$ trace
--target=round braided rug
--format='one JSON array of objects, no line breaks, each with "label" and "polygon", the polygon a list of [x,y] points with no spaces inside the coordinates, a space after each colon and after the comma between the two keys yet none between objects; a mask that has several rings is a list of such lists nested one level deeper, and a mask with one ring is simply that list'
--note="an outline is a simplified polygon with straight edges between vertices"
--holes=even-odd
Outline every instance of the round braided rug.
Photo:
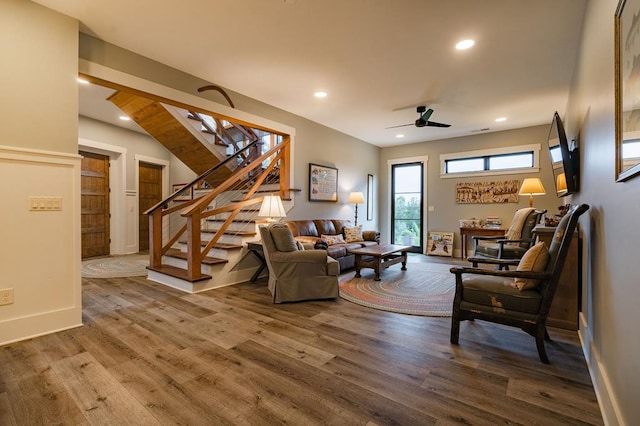
[{"label": "round braided rug", "polygon": [[374,271],[370,269],[361,269],[361,278],[354,278],[354,272],[349,272],[340,277],[340,296],[346,300],[361,305],[376,309],[400,313],[425,316],[436,316],[440,317],[451,316],[453,299],[455,290],[455,276],[449,272],[450,265],[440,265],[416,263],[408,263],[406,272],[400,269],[401,265],[392,266],[381,273],[381,281],[374,281]]},{"label": "round braided rug", "polygon": [[82,261],[81,276],[85,278],[112,278],[123,277],[146,276],[147,272],[146,267],[149,263],[149,255],[128,255],[126,256],[118,256],[86,260]]}]

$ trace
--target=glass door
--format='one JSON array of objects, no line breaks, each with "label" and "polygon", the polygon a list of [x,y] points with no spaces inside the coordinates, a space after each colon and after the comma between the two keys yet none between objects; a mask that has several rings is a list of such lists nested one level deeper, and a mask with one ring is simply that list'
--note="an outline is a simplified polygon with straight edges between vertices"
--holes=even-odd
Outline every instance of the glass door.
[{"label": "glass door", "polygon": [[423,162],[418,162],[392,165],[391,173],[392,179],[391,185],[392,189],[391,212],[392,227],[391,238],[394,244],[412,246],[411,252],[422,253],[423,243]]}]

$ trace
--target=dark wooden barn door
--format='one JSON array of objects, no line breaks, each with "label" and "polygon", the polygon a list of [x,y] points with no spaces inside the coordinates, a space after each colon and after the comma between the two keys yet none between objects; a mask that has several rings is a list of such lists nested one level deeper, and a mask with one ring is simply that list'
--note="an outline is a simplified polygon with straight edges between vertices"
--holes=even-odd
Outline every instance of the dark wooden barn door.
[{"label": "dark wooden barn door", "polygon": [[144,212],[162,200],[162,166],[141,162],[139,164],[139,251],[145,251],[149,249],[149,221],[148,216],[144,215]]},{"label": "dark wooden barn door", "polygon": [[82,157],[81,166],[81,234],[82,258],[110,255],[110,226],[109,183],[109,156],[80,151]]}]

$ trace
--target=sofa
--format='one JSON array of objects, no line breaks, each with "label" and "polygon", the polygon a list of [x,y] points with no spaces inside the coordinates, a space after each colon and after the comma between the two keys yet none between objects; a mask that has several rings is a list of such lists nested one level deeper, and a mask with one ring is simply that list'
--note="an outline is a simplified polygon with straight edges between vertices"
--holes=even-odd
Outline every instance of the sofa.
[{"label": "sofa", "polygon": [[[361,238],[358,238],[358,227],[354,227],[350,220],[330,219],[315,219],[313,220],[295,220],[283,222],[291,229],[296,241],[300,242],[306,249],[311,249],[315,248],[317,244],[324,248],[324,244],[321,245],[317,243],[325,243],[328,255],[339,262],[341,271],[354,268],[355,264],[355,255],[349,253],[349,250],[374,245],[379,244],[380,240],[380,234],[378,231],[368,230],[361,231]],[[341,236],[343,241],[339,240]]]}]

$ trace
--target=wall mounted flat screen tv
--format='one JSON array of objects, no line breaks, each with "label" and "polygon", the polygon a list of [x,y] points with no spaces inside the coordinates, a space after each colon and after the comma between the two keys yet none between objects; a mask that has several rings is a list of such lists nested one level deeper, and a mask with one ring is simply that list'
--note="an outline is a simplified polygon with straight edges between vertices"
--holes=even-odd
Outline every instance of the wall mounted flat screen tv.
[{"label": "wall mounted flat screen tv", "polygon": [[579,164],[578,149],[569,145],[561,118],[557,112],[555,112],[549,133],[548,142],[549,153],[551,160],[554,177],[554,181],[556,185],[556,191],[559,198],[577,192],[579,188],[578,182],[579,170],[578,171]]}]

